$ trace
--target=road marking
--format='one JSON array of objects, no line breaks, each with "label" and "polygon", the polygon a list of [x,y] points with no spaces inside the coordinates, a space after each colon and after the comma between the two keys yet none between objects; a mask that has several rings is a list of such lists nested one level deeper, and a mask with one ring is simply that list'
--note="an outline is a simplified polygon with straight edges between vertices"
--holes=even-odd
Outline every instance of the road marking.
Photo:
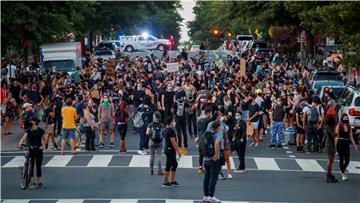
[{"label": "road marking", "polygon": [[193,163],[192,156],[182,156],[179,161],[178,166],[180,168],[193,168]]},{"label": "road marking", "polygon": [[129,167],[149,167],[150,157],[149,155],[133,155],[129,165]]},{"label": "road marking", "polygon": [[56,202],[59,203],[81,203],[85,200],[81,199],[60,199]]},{"label": "road marking", "polygon": [[21,199],[10,199],[6,200],[3,200],[2,203],[27,203],[31,200]]},{"label": "road marking", "polygon": [[113,156],[114,155],[94,155],[90,161],[87,166],[90,167],[107,167],[109,164]]},{"label": "road marking", "polygon": [[[235,169],[234,157],[233,159],[233,157],[229,157],[229,158],[231,169]],[[226,169],[226,165],[225,165],[221,167],[223,168],[221,169]]]},{"label": "road marking", "polygon": [[290,158],[295,158],[297,156],[293,155],[289,155]]},{"label": "road marking", "polygon": [[323,172],[324,170],[319,164],[316,160],[300,159],[296,159],[297,164],[301,167],[303,171],[313,171],[311,172],[316,171]]},{"label": "road marking", "polygon": [[70,161],[73,157],[73,155],[56,155],[44,166],[47,167],[66,167],[66,166]]},{"label": "road marking", "polygon": [[166,203],[194,203],[194,201],[192,200],[182,200],[178,199],[180,200],[174,199],[166,199]]},{"label": "road marking", "polygon": [[136,199],[113,199],[109,202],[112,203],[136,203],[139,201]]},{"label": "road marking", "polygon": [[292,151],[286,151],[287,154],[292,154]]},{"label": "road marking", "polygon": [[290,147],[285,147],[284,145],[283,149],[288,150],[289,148]]},{"label": "road marking", "polygon": [[277,164],[273,158],[254,158],[255,161],[258,168],[258,169],[263,170],[280,170],[279,166]]},{"label": "road marking", "polygon": [[348,166],[347,169],[349,172],[350,173],[356,173],[360,174],[360,167],[359,169],[360,165],[360,162],[358,161],[350,161]]},{"label": "road marking", "polygon": [[23,166],[25,161],[25,157],[23,156],[17,156],[13,158],[13,159],[3,166],[5,168],[16,167]]}]

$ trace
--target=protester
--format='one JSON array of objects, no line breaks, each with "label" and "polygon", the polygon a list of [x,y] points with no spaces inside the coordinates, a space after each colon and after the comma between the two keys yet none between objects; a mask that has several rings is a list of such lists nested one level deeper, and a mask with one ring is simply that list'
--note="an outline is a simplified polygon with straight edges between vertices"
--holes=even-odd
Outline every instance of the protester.
[{"label": "protester", "polygon": [[150,138],[149,149],[150,147],[150,169],[149,171],[152,176],[154,174],[154,170],[153,170],[155,158],[157,158],[158,171],[157,175],[163,175],[161,164],[162,143],[163,139],[163,128],[164,130],[163,124],[159,121],[161,121],[161,116],[160,112],[155,112],[153,115],[153,122],[148,125],[147,127],[146,134],[151,137]]},{"label": "protester", "polygon": [[239,165],[237,169],[237,172],[245,172],[245,154],[247,141],[246,132],[246,122],[243,120],[241,111],[237,111],[235,116],[236,122],[234,130],[235,130],[234,135],[234,141],[237,154],[239,158]]},{"label": "protester", "polygon": [[338,181],[332,173],[332,168],[335,156],[336,149],[335,144],[335,138],[337,137],[336,130],[336,122],[335,117],[331,116],[326,116],[324,132],[326,139],[325,144],[326,142],[325,148],[328,158],[327,166],[327,170],[326,181],[329,183],[334,183],[338,182]]},{"label": "protester", "polygon": [[89,110],[92,108],[94,108],[95,107],[90,105],[92,104],[86,103],[83,105],[84,109],[83,113],[84,115],[84,123],[83,125],[86,137],[85,148],[85,150],[91,151],[95,151],[95,136],[96,120],[96,116]]},{"label": "protester", "polygon": [[61,114],[63,121],[62,131],[61,152],[62,156],[64,153],[65,145],[68,140],[70,141],[71,153],[74,154],[78,154],[75,150],[75,138],[76,140],[75,133],[76,126],[75,122],[78,118],[78,116],[74,107],[72,107],[73,100],[69,97],[66,101],[66,106],[61,109]]},{"label": "protester", "polygon": [[100,101],[100,105],[98,109],[98,118],[100,129],[100,143],[99,147],[102,148],[105,146],[105,132],[106,134],[107,132],[110,137],[110,147],[113,148],[114,146],[113,120],[115,113],[114,107],[111,101],[111,99],[109,99],[108,95],[103,95]]}]

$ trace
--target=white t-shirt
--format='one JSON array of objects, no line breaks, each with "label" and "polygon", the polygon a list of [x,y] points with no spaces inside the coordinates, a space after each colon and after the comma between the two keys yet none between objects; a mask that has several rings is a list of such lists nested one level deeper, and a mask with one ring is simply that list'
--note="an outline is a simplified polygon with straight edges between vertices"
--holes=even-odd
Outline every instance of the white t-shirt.
[{"label": "white t-shirt", "polygon": [[[7,67],[7,72],[8,70],[7,74],[7,78],[15,78],[16,70],[16,66],[12,65],[9,67],[9,64]],[[11,77],[10,74],[10,70],[11,68]]]}]

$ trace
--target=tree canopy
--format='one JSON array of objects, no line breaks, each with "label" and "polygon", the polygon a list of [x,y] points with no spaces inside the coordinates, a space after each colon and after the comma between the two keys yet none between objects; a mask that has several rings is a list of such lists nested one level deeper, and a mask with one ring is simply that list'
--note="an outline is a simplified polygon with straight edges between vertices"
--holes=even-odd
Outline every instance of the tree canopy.
[{"label": "tree canopy", "polygon": [[2,45],[2,54],[4,54],[9,47],[19,50],[25,51],[29,48],[37,48],[39,44],[53,42],[55,38],[66,34],[73,33],[77,36],[84,36],[90,32],[96,35],[99,34],[109,37],[113,37],[115,32],[119,31],[125,34],[139,34],[145,29],[156,36],[173,37],[176,42],[180,39],[180,24],[182,19],[177,9],[182,7],[179,1],[165,1],[155,2],[147,1],[143,2],[139,1],[132,2],[128,1],[41,1],[34,2],[28,1],[18,2],[6,1],[1,1],[1,21],[2,33],[1,37]]}]

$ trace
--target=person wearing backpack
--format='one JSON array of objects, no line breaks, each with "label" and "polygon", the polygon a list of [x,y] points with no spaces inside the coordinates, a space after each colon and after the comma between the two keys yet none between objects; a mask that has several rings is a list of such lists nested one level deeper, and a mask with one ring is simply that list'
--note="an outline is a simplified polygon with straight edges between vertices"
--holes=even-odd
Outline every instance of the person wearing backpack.
[{"label": "person wearing backpack", "polygon": [[283,133],[285,114],[285,109],[284,104],[283,106],[284,101],[282,97],[278,97],[275,104],[273,105],[272,112],[272,119],[271,138],[271,145],[267,148],[272,149],[273,149],[277,147],[280,148],[282,148],[282,143]]},{"label": "person wearing backpack", "polygon": [[139,145],[139,149],[137,152],[138,154],[142,155],[146,155],[149,153],[145,150],[147,143],[147,141],[150,139],[147,139],[146,134],[147,127],[150,122],[151,124],[153,111],[149,105],[145,104],[141,104],[137,110],[139,112],[136,112],[134,119],[134,126],[137,128],[140,135]]},{"label": "person wearing backpack", "polygon": [[30,103],[26,103],[24,104],[23,105],[23,109],[25,110],[22,115],[20,121],[20,125],[24,130],[25,131],[30,128],[31,128],[31,124],[30,120],[34,117],[33,108],[32,104]]},{"label": "person wearing backpack", "polygon": [[172,110],[175,115],[176,129],[177,136],[178,140],[178,147],[182,147],[185,148],[185,151],[188,147],[187,137],[186,126],[186,121],[187,121],[186,117],[186,113],[185,108],[189,105],[185,102],[184,97],[179,97],[176,102],[175,102]]},{"label": "person wearing backpack", "polygon": [[[212,120],[211,115],[211,109],[209,108],[205,108],[205,111],[203,116],[199,118],[197,123],[198,129],[199,137],[197,137],[197,141],[199,139],[201,140],[204,135],[205,137],[205,135],[207,128],[208,125],[211,121]],[[199,148],[199,164],[198,173],[200,174],[204,173],[203,160],[203,156],[201,152],[200,147]]]},{"label": "person wearing backpack", "polygon": [[146,133],[150,138],[149,144],[150,152],[150,174],[152,175],[154,174],[153,169],[155,158],[155,154],[157,158],[158,170],[158,175],[163,175],[161,164],[162,143],[163,139],[162,131],[164,127],[162,123],[161,122],[161,113],[157,111],[153,114],[153,122],[149,124],[147,128]]},{"label": "person wearing backpack", "polygon": [[320,120],[320,114],[317,108],[313,103],[313,101],[312,97],[307,97],[306,100],[306,105],[303,110],[303,129],[305,129],[305,133],[307,141],[307,149],[306,153],[309,154],[312,152],[317,152],[319,148],[319,145],[317,133],[317,127]]},{"label": "person wearing backpack", "polygon": [[214,196],[216,184],[218,179],[218,175],[220,171],[220,151],[221,141],[223,140],[223,136],[221,132],[220,126],[221,126],[219,121],[215,121],[210,123],[210,130],[206,131],[205,135],[200,142],[201,153],[204,157],[204,162],[205,172],[203,182],[203,190],[204,194],[203,199],[204,202],[219,202],[221,201]]}]

